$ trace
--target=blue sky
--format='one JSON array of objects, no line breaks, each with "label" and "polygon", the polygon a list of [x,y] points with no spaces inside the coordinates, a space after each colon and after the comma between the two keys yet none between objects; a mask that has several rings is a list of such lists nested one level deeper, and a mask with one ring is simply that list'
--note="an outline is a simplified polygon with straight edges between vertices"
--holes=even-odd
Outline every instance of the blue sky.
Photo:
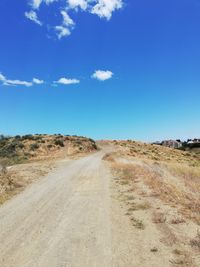
[{"label": "blue sky", "polygon": [[9,134],[44,133],[54,133],[73,134],[89,136],[96,139],[106,138],[119,139],[132,139],[149,141],[173,138],[186,138],[199,137],[200,131],[200,0],[169,0],[165,1],[151,0],[98,0],[94,1],[80,0],[58,0],[48,4],[48,0],[29,0],[14,1],[0,0],[0,133]]}]

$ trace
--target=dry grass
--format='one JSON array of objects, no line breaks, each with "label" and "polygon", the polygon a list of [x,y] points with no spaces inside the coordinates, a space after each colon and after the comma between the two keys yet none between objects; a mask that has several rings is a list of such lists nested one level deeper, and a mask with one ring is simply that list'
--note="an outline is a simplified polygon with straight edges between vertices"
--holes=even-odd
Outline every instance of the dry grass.
[{"label": "dry grass", "polygon": [[130,205],[130,209],[129,207],[128,212],[130,212],[138,210],[146,210],[150,209],[151,206],[150,203],[146,202],[142,203],[138,203],[140,204],[136,203],[132,203],[128,204]]},{"label": "dry grass", "polygon": [[179,150],[162,146],[155,145],[139,142],[137,142],[129,140],[130,141],[117,141],[113,142],[114,145],[119,147],[121,151],[121,154],[128,156],[145,159],[154,161],[159,162],[175,162],[183,164],[185,163],[190,165],[191,166],[200,166],[200,155],[199,153],[189,152]]},{"label": "dry grass", "polygon": [[[190,219],[199,224],[200,224],[200,155],[189,152],[181,151],[165,147],[147,144],[131,141],[115,141],[118,151],[118,155],[109,154],[108,160],[111,160],[111,164],[115,171],[115,173],[120,179],[119,185],[129,186],[133,193],[137,187],[137,182],[142,181],[151,191],[151,196],[158,198],[167,204],[177,209],[182,217]],[[133,161],[137,161],[140,159],[140,164],[119,163],[119,155],[128,162]],[[176,217],[172,223],[173,224],[177,224],[183,222]],[[157,158],[155,162],[155,157]]]},{"label": "dry grass", "polygon": [[[172,181],[169,181],[168,177],[163,176],[163,174],[159,172],[152,166],[146,166],[132,165],[128,167],[127,171],[123,170],[122,175],[125,174],[125,177],[129,177],[133,182],[132,184],[135,185],[134,180],[138,179],[139,176],[152,191],[151,195],[160,199],[165,203],[170,205],[170,206],[178,208],[181,214],[185,217],[194,221],[200,225],[200,193],[199,195],[200,187],[200,179],[198,179],[198,176],[194,176],[190,179],[187,173],[185,176],[185,183],[185,187],[181,187],[179,184],[181,177],[177,176],[172,177]],[[189,190],[185,192],[185,188]],[[123,167],[126,168],[126,166]]]},{"label": "dry grass", "polygon": [[193,260],[193,258],[191,252],[178,249],[175,249],[171,252],[174,254],[175,258],[169,261],[175,266],[192,267],[196,266],[196,265]]},{"label": "dry grass", "polygon": [[185,185],[192,193],[197,193],[198,195],[200,188],[200,167],[198,166],[196,167],[192,166],[194,167],[184,164],[180,164],[175,163],[171,164],[165,164],[165,166],[169,172],[173,175],[182,179]]},{"label": "dry grass", "polygon": [[198,230],[196,237],[190,241],[190,245],[195,248],[197,248],[200,252],[200,233]]},{"label": "dry grass", "polygon": [[22,186],[22,185],[10,171],[5,170],[0,172],[0,204],[4,203],[7,200],[11,197],[18,191],[19,191]]},{"label": "dry grass", "polygon": [[26,188],[26,186],[39,178],[47,174],[55,165],[53,161],[41,161],[43,162],[39,162],[23,164],[12,166],[12,168],[11,169],[7,169],[4,172],[0,171],[0,204],[3,204],[4,202],[12,197]]},{"label": "dry grass", "polygon": [[132,216],[131,221],[134,227],[138,228],[136,229],[144,230],[145,229],[144,222],[143,224],[142,220],[136,219],[134,216],[133,218]]},{"label": "dry grass", "polygon": [[166,221],[166,217],[164,213],[160,212],[154,212],[153,215],[152,220],[155,224],[159,224],[167,222]]},{"label": "dry grass", "polygon": [[[163,245],[169,248],[173,246],[178,247],[172,251],[172,259],[169,260],[173,266],[196,266],[196,252],[200,250],[200,233],[198,232],[196,237],[191,240],[188,234],[185,233],[181,230],[191,226],[193,231],[195,231],[198,223],[200,226],[200,157],[189,152],[185,152],[173,149],[128,141],[116,141],[118,151],[118,155],[108,155],[112,159],[110,163],[119,182],[117,184],[120,190],[120,194],[124,196],[122,199],[125,203],[127,210],[126,215],[128,215],[133,226],[140,230],[146,228],[145,232],[155,227],[162,235],[159,240]],[[151,252],[156,252],[156,249],[152,248]]]},{"label": "dry grass", "polygon": [[181,217],[177,217],[173,218],[170,222],[172,224],[178,224],[185,223],[185,220]]},{"label": "dry grass", "polygon": [[102,160],[111,162],[115,162],[114,156],[113,153],[107,153],[103,156]]}]

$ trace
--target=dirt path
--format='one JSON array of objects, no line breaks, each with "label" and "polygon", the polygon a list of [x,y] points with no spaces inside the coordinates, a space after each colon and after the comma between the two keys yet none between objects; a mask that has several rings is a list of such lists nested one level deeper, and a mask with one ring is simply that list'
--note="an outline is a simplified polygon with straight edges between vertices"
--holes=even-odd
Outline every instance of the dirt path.
[{"label": "dirt path", "polygon": [[0,209],[0,266],[3,267],[13,266],[17,267],[40,266],[42,267],[47,266],[111,266],[111,236],[110,213],[109,173],[103,165],[102,158],[105,152],[101,151],[81,159],[69,162],[62,162],[58,169],[31,186],[21,194],[4,204]]},{"label": "dirt path", "polygon": [[[107,163],[101,159],[111,149],[107,147],[98,152],[77,160],[60,161],[59,166],[43,178],[31,185],[24,191],[10,200],[0,207],[0,267],[121,267],[165,267],[176,266],[177,261],[182,266],[196,266],[187,261],[185,265],[181,257],[186,256],[181,254],[177,260],[172,258],[172,245],[167,246],[162,241],[163,237],[172,240],[167,229],[167,237],[163,236],[163,232],[152,221],[152,209],[155,205],[155,209],[163,207],[162,203],[157,203],[154,199],[150,199],[151,209],[142,208],[134,211],[135,221],[130,220],[130,215],[126,208],[138,204],[144,204],[148,196],[144,196],[138,192],[147,188],[138,180],[136,190],[130,191],[128,186],[118,184],[118,177],[112,176]],[[141,221],[145,224],[145,230],[138,229]]]}]

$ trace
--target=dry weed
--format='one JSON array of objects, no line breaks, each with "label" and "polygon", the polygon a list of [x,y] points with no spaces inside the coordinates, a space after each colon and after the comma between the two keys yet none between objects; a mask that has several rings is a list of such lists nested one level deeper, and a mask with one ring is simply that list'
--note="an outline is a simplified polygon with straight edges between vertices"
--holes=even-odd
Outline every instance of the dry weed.
[{"label": "dry weed", "polygon": [[153,215],[152,221],[156,224],[165,223],[166,221],[166,217],[164,213],[160,212],[154,212]]},{"label": "dry weed", "polygon": [[196,248],[200,250],[200,233],[198,230],[196,237],[191,240],[190,243],[191,246]]},{"label": "dry weed", "polygon": [[140,220],[133,217],[132,216],[131,220],[133,224],[133,226],[137,228],[137,229],[144,230],[145,228],[144,223]]}]

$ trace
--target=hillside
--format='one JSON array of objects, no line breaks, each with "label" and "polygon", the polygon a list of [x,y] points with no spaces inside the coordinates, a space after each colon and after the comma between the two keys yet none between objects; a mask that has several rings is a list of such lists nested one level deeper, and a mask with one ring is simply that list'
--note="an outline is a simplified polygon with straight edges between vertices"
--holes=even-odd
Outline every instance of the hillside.
[{"label": "hillside", "polygon": [[37,134],[35,135],[29,135],[19,136],[4,138],[0,140],[0,158],[7,159],[10,164],[26,162],[32,160],[38,160],[50,158],[55,158],[72,155],[80,153],[85,153],[90,152],[97,149],[95,142],[91,139],[84,137],[75,136],[53,135]]},{"label": "hillside", "polygon": [[73,157],[79,157],[93,151],[97,151],[97,146],[93,140],[85,137],[74,136],[54,135],[36,134],[38,135],[30,135],[10,137],[0,139],[0,204],[25,188],[29,184],[45,175],[57,166],[57,162],[63,159],[68,160]]},{"label": "hillside", "polygon": [[115,146],[115,147],[120,154],[120,155],[124,155],[124,156],[133,158],[135,157],[137,158],[149,160],[157,162],[180,163],[187,164],[191,166],[200,166],[200,151],[197,149],[186,151],[184,151],[167,147],[153,144],[151,144],[129,140],[125,141],[126,140],[119,141],[113,140],[115,141],[104,141],[99,143],[102,144],[109,144]]}]

